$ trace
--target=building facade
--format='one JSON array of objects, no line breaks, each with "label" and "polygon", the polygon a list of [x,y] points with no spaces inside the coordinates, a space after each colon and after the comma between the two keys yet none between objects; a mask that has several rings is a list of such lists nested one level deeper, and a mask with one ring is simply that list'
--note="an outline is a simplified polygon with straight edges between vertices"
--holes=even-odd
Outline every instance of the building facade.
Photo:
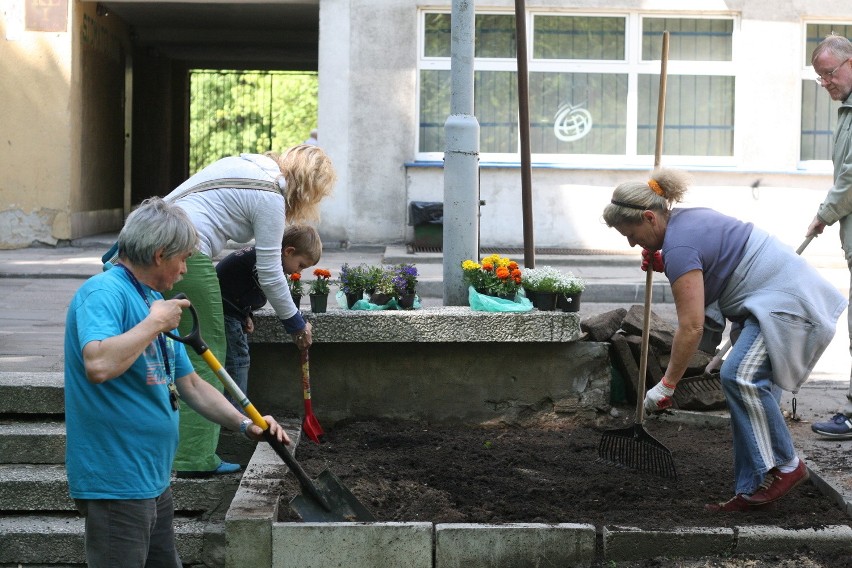
[{"label": "building facade", "polygon": [[[0,124],[0,248],[22,247],[37,242],[52,244],[118,228],[131,207],[149,195],[164,195],[187,175],[187,70],[194,68],[317,69],[319,77],[319,141],[332,157],[340,177],[334,196],[324,204],[320,230],[326,243],[371,244],[401,243],[411,240],[410,201],[444,202],[444,125],[450,105],[451,1],[339,0],[180,3],[7,0],[0,21],[0,96],[7,115]],[[831,182],[830,143],[837,107],[814,81],[809,52],[829,32],[852,36],[852,3],[806,0],[789,5],[763,0],[674,0],[579,2],[528,0],[523,16],[527,39],[533,227],[536,247],[624,250],[624,238],[601,223],[600,213],[618,182],[646,177],[653,165],[662,31],[670,32],[662,165],[687,169],[695,180],[686,205],[707,205],[756,223],[797,246]],[[480,242],[486,246],[522,247],[523,241],[517,79],[515,3],[510,0],[475,2],[474,97],[480,132]],[[829,229],[811,248],[839,254],[836,233]]]}]

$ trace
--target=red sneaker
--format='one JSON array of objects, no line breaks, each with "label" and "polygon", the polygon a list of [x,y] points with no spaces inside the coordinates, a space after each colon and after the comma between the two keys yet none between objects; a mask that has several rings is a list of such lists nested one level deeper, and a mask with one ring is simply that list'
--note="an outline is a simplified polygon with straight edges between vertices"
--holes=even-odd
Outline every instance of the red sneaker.
[{"label": "red sneaker", "polygon": [[786,495],[791,490],[805,481],[809,478],[809,473],[803,460],[800,459],[799,464],[794,471],[787,473],[782,473],[776,468],[772,468],[767,474],[757,491],[750,495],[743,495],[743,497],[750,505],[761,505],[775,501]]},{"label": "red sneaker", "polygon": [[753,506],[744,499],[745,495],[741,494],[737,494],[733,498],[726,502],[722,503],[716,503],[706,504],[704,507],[706,511],[713,512],[728,512],[745,511],[751,509]]}]

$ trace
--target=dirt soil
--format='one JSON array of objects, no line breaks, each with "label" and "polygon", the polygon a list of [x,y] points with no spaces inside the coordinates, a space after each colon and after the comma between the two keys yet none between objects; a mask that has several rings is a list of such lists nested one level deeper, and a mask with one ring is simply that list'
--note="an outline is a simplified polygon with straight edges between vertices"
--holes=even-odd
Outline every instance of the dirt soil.
[{"label": "dirt soil", "polygon": [[[791,529],[850,524],[852,520],[809,481],[791,492],[788,496],[767,508],[743,513],[712,514],[704,510],[703,504],[724,501],[733,496],[731,435],[727,428],[700,427],[648,419],[643,429],[671,451],[678,481],[613,466],[598,460],[598,447],[604,434],[634,424],[629,410],[623,419],[602,418],[595,422],[567,419],[540,420],[523,426],[450,426],[398,420],[344,421],[329,429],[320,446],[303,439],[295,455],[312,478],[328,467],[380,521],[421,521],[461,523],[562,522],[595,524],[599,532],[606,524],[647,529],[669,529],[679,527],[730,527],[746,525],[773,525]],[[657,559],[633,563],[618,562],[617,567],[672,566],[746,566],[753,568],[788,566],[819,568],[852,566],[848,553],[834,556],[803,551],[795,554],[697,559],[693,562]],[[281,509],[286,520],[298,520],[285,504]],[[294,480],[291,495],[300,492]]]}]

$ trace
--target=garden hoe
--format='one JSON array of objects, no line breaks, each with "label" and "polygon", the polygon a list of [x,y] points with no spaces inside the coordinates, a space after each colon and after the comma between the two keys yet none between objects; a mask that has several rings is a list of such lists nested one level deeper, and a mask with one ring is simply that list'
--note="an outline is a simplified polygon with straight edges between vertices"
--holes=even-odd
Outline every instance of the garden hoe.
[{"label": "garden hoe", "polygon": [[[197,313],[194,307],[190,305],[193,322],[192,332],[182,338],[171,333],[165,333],[171,338],[188,345],[207,363],[231,395],[244,409],[249,418],[263,430],[265,439],[286,464],[296,477],[302,489],[302,494],[294,497],[290,502],[290,506],[305,522],[318,522],[375,521],[375,518],[369,510],[359,502],[334,474],[327,469],[320,473],[316,481],[312,481],[305,471],[286,447],[269,432],[269,425],[211,352],[201,336]],[[179,293],[173,299],[186,299],[186,294]]]},{"label": "garden hoe", "polygon": [[[598,451],[599,459],[610,464],[677,479],[677,476],[671,451],[644,430],[644,398],[648,357],[653,276],[653,266],[648,266],[646,273],[643,332],[641,346],[637,396],[636,422],[630,427],[606,432],[601,440]],[[660,86],[657,123],[655,161],[655,167],[659,167],[661,154],[665,103],[669,34],[666,30],[663,34],[663,49],[661,61]]]},{"label": "garden hoe", "polygon": [[307,435],[309,439],[318,444],[320,443],[320,436],[324,435],[324,431],[318,421],[312,410],[309,364],[309,353],[307,348],[300,352],[301,370],[305,412],[302,425],[302,431]]}]

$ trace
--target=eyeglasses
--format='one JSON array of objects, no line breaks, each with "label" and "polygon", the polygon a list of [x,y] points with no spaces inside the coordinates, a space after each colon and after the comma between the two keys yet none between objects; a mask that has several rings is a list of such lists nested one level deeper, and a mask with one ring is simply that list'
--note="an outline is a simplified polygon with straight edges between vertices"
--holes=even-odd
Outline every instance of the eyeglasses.
[{"label": "eyeglasses", "polygon": [[821,86],[825,83],[830,83],[833,78],[835,73],[844,65],[849,62],[849,59],[843,61],[831,71],[827,73],[823,74],[818,74],[818,77],[814,79],[817,84]]}]

